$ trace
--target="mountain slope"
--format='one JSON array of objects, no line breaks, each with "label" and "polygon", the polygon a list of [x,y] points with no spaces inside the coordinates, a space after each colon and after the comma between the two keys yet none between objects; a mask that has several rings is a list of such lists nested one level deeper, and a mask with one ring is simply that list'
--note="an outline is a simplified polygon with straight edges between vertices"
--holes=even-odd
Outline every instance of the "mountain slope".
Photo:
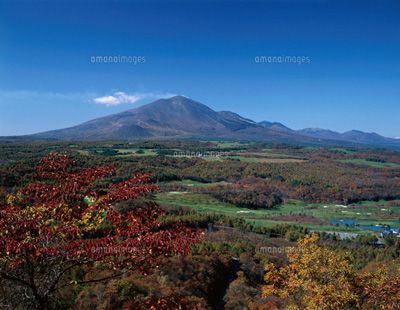
[{"label": "mountain slope", "polygon": [[248,140],[283,143],[288,143],[322,145],[356,144],[379,145],[395,145],[400,146],[400,140],[386,138],[373,133],[365,133],[358,131],[350,131],[343,134],[328,130],[320,129],[305,129],[297,131],[291,129],[278,122],[271,122],[265,121],[258,123],[229,111],[216,112],[207,106],[183,96],[176,96],[166,99],[161,99],[146,105],[119,113],[95,119],[73,127],[45,132],[29,136],[27,138],[42,139],[81,140],[93,140],[120,139],[124,140],[144,138],[188,138]]},{"label": "mountain slope", "polygon": [[205,105],[182,96],[177,96],[167,99],[161,99],[149,104],[119,113],[89,121],[73,127],[45,132],[33,135],[34,138],[69,139],[129,139],[151,137],[199,136],[228,136],[232,132],[245,129],[249,127],[256,126],[254,122],[247,120],[232,112],[216,112]]},{"label": "mountain slope", "polygon": [[146,105],[119,113],[89,121],[74,127],[50,131],[33,135],[34,138],[55,139],[88,140],[111,139],[129,139],[159,137],[187,137],[210,138],[242,139],[281,142],[310,142],[314,139],[291,132],[276,131],[271,128],[266,128],[233,112],[226,111],[216,112],[203,104],[182,96],[176,96],[168,99],[161,99]]},{"label": "mountain slope", "polygon": [[294,133],[295,131],[287,127],[281,123],[277,122],[273,122],[263,121],[261,122],[258,123],[258,124],[266,128],[272,129],[272,130],[285,132]]},{"label": "mountain slope", "polygon": [[161,99],[146,105],[119,113],[89,121],[80,125],[69,128],[46,132],[35,135],[37,137],[47,138],[74,139],[124,139],[159,136],[171,136],[186,135],[192,133],[202,133],[227,130],[221,121],[223,118],[213,110],[202,104],[181,96],[176,96],[169,99]]}]

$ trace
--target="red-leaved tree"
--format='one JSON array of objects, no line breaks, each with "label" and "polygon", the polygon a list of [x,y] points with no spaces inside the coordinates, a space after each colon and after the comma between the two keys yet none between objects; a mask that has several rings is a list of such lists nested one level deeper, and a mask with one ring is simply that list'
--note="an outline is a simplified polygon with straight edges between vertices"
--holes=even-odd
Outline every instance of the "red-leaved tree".
[{"label": "red-leaved tree", "polygon": [[[110,277],[121,276],[125,270],[136,268],[145,272],[157,265],[161,257],[176,254],[187,254],[192,244],[200,240],[202,233],[179,224],[171,226],[162,226],[158,218],[164,212],[154,204],[134,207],[125,212],[117,212],[116,206],[119,202],[134,200],[147,193],[153,192],[159,188],[150,182],[151,174],[139,174],[126,181],[112,184],[106,189],[99,188],[95,183],[116,172],[116,166],[102,166],[77,170],[74,161],[67,156],[52,153],[42,159],[32,182],[16,193],[7,197],[7,201],[0,202],[0,287],[1,305],[13,308],[20,306],[28,308],[50,309],[57,306],[59,292],[69,286],[91,282],[104,281]],[[71,280],[71,272],[77,268],[89,268],[95,264],[101,264],[111,271],[109,276],[101,278],[90,276],[91,280]]]}]

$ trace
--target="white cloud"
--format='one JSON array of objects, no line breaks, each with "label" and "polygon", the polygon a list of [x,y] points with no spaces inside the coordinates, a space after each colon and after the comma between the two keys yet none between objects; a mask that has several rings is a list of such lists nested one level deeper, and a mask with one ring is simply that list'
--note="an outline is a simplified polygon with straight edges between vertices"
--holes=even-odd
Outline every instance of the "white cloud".
[{"label": "white cloud", "polygon": [[137,93],[128,95],[127,93],[119,91],[107,96],[97,97],[91,100],[95,103],[107,106],[116,106],[125,103],[134,103],[142,99],[151,99],[168,98],[176,95],[172,93]]},{"label": "white cloud", "polygon": [[119,105],[125,103],[134,103],[143,98],[141,95],[129,95],[123,92],[115,92],[113,95],[94,98],[93,101],[94,103],[109,106],[114,106]]}]

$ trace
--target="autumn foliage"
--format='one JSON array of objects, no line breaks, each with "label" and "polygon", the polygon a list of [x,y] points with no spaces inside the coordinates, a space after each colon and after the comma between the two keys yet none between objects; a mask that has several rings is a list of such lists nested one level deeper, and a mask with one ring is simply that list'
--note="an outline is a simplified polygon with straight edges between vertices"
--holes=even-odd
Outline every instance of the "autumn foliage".
[{"label": "autumn foliage", "polygon": [[[0,203],[0,273],[2,302],[12,307],[18,304],[31,308],[47,308],[56,307],[58,292],[69,285],[84,284],[85,281],[70,280],[69,275],[75,268],[100,264],[113,271],[110,276],[120,276],[126,269],[135,268],[146,272],[158,264],[161,257],[176,254],[187,254],[192,244],[201,239],[201,233],[178,224],[163,227],[158,220],[163,211],[153,203],[134,208],[122,213],[117,211],[115,206],[120,202],[133,200],[155,191],[159,188],[150,182],[151,174],[136,174],[131,179],[118,183],[111,183],[108,187],[100,189],[95,182],[106,179],[115,172],[116,166],[102,166],[77,170],[74,161],[66,156],[53,153],[42,159],[38,167],[33,181],[16,193],[8,196],[6,200]],[[100,281],[103,279],[95,279],[91,281]]]},{"label": "autumn foliage", "polygon": [[265,279],[267,284],[264,288],[264,295],[276,295],[280,297],[288,299],[288,308],[293,309],[344,309],[345,307],[355,303],[356,299],[354,292],[354,288],[350,280],[352,271],[349,264],[345,260],[338,256],[331,250],[318,246],[316,242],[318,238],[315,234],[300,241],[297,250],[289,253],[289,264],[279,270],[272,264],[267,265]]},{"label": "autumn foliage", "polygon": [[375,270],[363,273],[359,278],[359,282],[362,287],[362,292],[367,304],[376,308],[390,310],[395,310],[400,308],[400,260],[395,260],[389,263],[386,263],[379,267]]},{"label": "autumn foliage", "polygon": [[281,298],[286,304],[285,309],[378,309],[394,310],[400,309],[400,260],[395,260],[388,264],[384,264],[372,271],[357,272],[352,268],[348,259],[334,251],[318,244],[318,236],[314,234],[299,241],[296,249],[288,254],[289,263],[279,268],[272,263],[268,263],[265,268],[265,284],[263,288],[263,295],[267,298],[273,296]]}]

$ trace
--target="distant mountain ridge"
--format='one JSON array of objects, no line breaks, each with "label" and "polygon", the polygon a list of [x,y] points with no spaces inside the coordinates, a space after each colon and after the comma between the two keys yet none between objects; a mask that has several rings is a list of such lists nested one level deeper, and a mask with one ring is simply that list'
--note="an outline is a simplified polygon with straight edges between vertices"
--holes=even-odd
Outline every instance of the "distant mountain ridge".
[{"label": "distant mountain ridge", "polygon": [[227,111],[217,112],[205,105],[183,96],[175,96],[167,99],[160,99],[154,102],[133,109],[88,121],[77,126],[44,132],[24,137],[35,139],[76,140],[101,140],[114,139],[123,140],[147,138],[190,138],[248,140],[282,143],[315,144],[321,145],[330,144],[360,144],[384,146],[389,145],[400,146],[400,140],[383,137],[375,133],[366,133],[354,130],[342,134],[330,130],[309,128],[296,131],[278,122],[263,121],[258,123],[250,119],[245,118],[233,112]]},{"label": "distant mountain ridge", "polygon": [[315,128],[308,128],[296,131],[306,136],[313,137],[319,139],[343,141],[355,143],[376,145],[395,144],[398,142],[397,139],[384,137],[376,133],[368,133],[357,130],[353,130],[342,133],[337,132],[325,129]]}]

